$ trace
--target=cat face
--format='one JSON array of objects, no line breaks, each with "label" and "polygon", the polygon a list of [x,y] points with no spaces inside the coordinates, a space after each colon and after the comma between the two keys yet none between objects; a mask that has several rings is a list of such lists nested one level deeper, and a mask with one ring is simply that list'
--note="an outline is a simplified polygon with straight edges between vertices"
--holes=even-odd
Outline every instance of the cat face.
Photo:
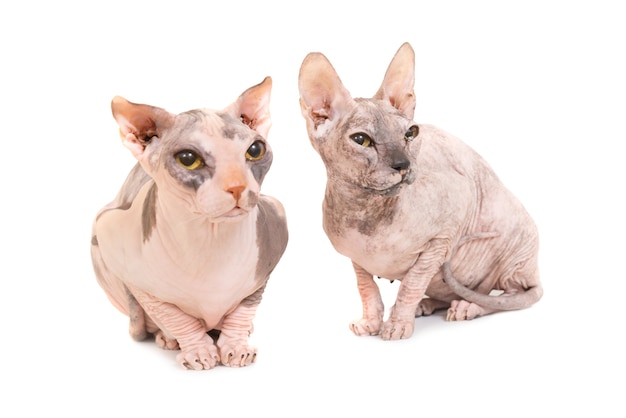
[{"label": "cat face", "polygon": [[300,101],[302,113],[307,123],[307,130],[313,147],[317,150],[325,164],[329,181],[343,181],[371,194],[394,195],[406,184],[412,183],[416,176],[416,161],[420,146],[419,127],[412,121],[415,104],[413,92],[414,76],[414,54],[410,46],[406,43],[400,49],[390,64],[382,84],[375,96],[371,99],[353,98],[343,85],[336,72],[326,57],[319,53],[311,53],[304,59],[299,76]]},{"label": "cat face", "polygon": [[138,160],[142,167],[155,181],[159,198],[187,206],[191,213],[208,217],[213,222],[234,222],[240,219],[257,205],[261,184],[272,163],[272,152],[265,138],[270,126],[269,107],[270,78],[266,78],[262,83],[247,90],[231,105],[221,111],[198,109],[175,115],[156,107],[131,103],[118,97],[113,100],[113,113],[120,126],[120,132],[124,143]]},{"label": "cat face", "polygon": [[[375,99],[363,99],[357,98],[348,112],[336,122],[337,126],[332,129],[328,129],[323,137],[317,140],[317,149],[327,169],[329,176],[351,184],[371,193],[390,195],[397,193],[403,185],[413,183],[417,169],[416,160],[419,149],[419,127],[387,102]],[[325,121],[332,126],[335,121]]]},{"label": "cat face", "polygon": [[206,215],[214,222],[237,220],[256,206],[262,182],[272,163],[272,152],[268,143],[261,135],[228,114],[204,110],[195,110],[178,115],[174,126],[166,132],[156,150],[149,157],[152,175],[159,187],[159,191],[164,190],[175,198],[186,201],[194,213]]}]

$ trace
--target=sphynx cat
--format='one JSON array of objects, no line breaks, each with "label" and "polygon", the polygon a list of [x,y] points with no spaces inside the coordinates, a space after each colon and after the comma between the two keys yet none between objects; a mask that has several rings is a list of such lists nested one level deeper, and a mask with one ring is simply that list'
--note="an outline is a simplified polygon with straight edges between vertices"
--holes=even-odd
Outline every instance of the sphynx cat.
[{"label": "sphynx cat", "polygon": [[[432,125],[414,123],[415,96],[414,89],[415,56],[411,46],[406,42],[399,49],[389,65],[380,88],[371,99],[353,98],[343,85],[334,68],[323,54],[315,52],[306,55],[299,74],[300,103],[310,141],[326,166],[327,182],[323,205],[323,227],[334,248],[352,261],[363,306],[363,316],[349,325],[355,335],[379,335],[386,340],[409,338],[413,333],[415,317],[429,315],[438,309],[447,309],[447,320],[467,320],[494,312],[526,308],[538,301],[543,294],[538,271],[538,233],[535,224],[523,206],[500,181],[485,160],[457,138]],[[384,322],[384,308],[378,287],[372,276],[401,281],[395,303]]]},{"label": "sphynx cat", "polygon": [[116,96],[112,102],[112,112],[119,125],[122,142],[138,160],[116,198],[98,213],[93,225],[91,248],[94,270],[99,283],[114,306],[130,318],[130,335],[138,341],[153,336],[158,346],[165,349],[181,349],[176,359],[184,368],[200,370],[212,368],[220,363],[227,366],[247,366],[256,360],[257,349],[247,343],[253,328],[253,320],[270,274],[278,263],[287,245],[288,235],[284,208],[275,198],[260,194],[260,186],[272,162],[272,151],[266,139],[271,124],[269,103],[272,80],[268,76],[263,82],[246,90],[235,102],[221,111],[198,109],[174,115],[158,107],[133,103]]}]

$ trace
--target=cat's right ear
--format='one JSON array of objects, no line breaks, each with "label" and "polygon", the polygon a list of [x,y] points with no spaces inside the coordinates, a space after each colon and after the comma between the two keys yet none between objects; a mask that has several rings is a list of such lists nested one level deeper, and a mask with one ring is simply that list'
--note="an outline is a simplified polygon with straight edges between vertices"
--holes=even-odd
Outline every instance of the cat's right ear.
[{"label": "cat's right ear", "polygon": [[152,141],[154,137],[160,137],[163,131],[172,125],[175,116],[160,108],[142,104],[133,103],[119,96],[117,96],[112,99],[111,105],[112,113],[119,126],[120,136],[124,145],[128,148],[137,159],[141,160],[147,145]]},{"label": "cat's right ear", "polygon": [[323,54],[316,52],[308,54],[303,61],[299,74],[299,88],[301,112],[307,122],[307,126],[313,136],[321,136],[326,129],[320,129],[327,127],[335,121],[341,113],[345,112],[353,100],[350,94],[344,86],[330,62]]}]

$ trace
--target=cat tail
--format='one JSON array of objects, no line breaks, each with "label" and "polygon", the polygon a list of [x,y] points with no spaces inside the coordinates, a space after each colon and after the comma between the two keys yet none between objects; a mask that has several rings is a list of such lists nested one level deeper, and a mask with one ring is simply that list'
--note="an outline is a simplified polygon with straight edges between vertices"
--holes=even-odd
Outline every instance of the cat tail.
[{"label": "cat tail", "polygon": [[443,263],[442,270],[443,280],[454,293],[463,299],[487,309],[503,311],[509,311],[523,309],[532,305],[542,297],[543,293],[543,289],[540,284],[529,288],[522,293],[507,295],[492,296],[476,292],[466,287],[455,278],[451,270],[450,261],[457,248],[469,241],[477,239],[495,238],[498,234],[494,233],[482,233],[477,235],[467,236],[462,238],[453,250],[449,260]]}]

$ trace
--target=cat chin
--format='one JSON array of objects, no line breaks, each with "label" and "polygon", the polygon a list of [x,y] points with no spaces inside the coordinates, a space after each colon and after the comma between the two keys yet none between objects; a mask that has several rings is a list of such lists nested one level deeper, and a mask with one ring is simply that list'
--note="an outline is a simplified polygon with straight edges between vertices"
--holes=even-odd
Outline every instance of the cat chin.
[{"label": "cat chin", "polygon": [[249,214],[247,210],[237,207],[211,220],[214,223],[235,223],[240,221]]},{"label": "cat chin", "polygon": [[400,191],[405,185],[410,184],[414,181],[414,175],[410,175],[405,177],[400,181],[396,183],[389,185],[383,185],[367,184],[361,185],[362,189],[370,193],[379,195],[384,196],[393,196],[399,193]]},{"label": "cat chin", "polygon": [[368,193],[373,194],[381,196],[394,196],[398,194],[402,188],[405,182],[401,182],[393,185],[389,187],[384,188],[380,188],[367,186],[361,188]]}]

